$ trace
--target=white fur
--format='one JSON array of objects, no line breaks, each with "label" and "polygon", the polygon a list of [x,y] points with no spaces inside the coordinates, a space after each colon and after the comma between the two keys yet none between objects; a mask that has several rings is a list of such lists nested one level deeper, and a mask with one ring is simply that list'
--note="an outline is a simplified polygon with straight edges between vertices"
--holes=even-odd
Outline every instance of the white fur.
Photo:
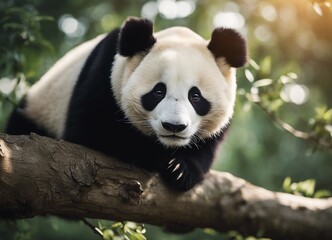
[{"label": "white fur", "polygon": [[86,60],[89,55],[95,47],[106,35],[101,35],[93,39],[84,43],[73,49],[60,59],[55,64],[51,69],[42,76],[40,80],[33,85],[29,90],[26,98],[27,104],[24,113],[38,124],[39,124],[49,131],[49,133],[54,135],[58,138],[62,137],[64,129],[66,116],[71,95],[76,82]]},{"label": "white fur", "polygon": [[[216,61],[207,47],[207,41],[187,28],[179,27],[174,27],[162,31],[155,34],[157,41],[145,57],[137,55],[136,59],[124,57],[117,55],[113,66],[112,77],[113,90],[115,91],[116,100],[131,122],[135,126],[144,133],[157,135],[160,141],[167,146],[181,146],[189,144],[194,138],[209,138],[218,132],[227,124],[233,113],[236,89],[235,72],[223,59]],[[143,109],[141,105],[141,96],[150,91],[159,81],[167,85],[167,96],[161,101],[153,111],[149,112]],[[198,116],[188,99],[188,91],[194,86],[198,87],[205,98],[212,104],[212,108],[206,116]],[[176,135],[181,138],[166,138],[161,136],[172,134],[162,127],[161,122],[168,122],[188,125],[186,129]]]}]

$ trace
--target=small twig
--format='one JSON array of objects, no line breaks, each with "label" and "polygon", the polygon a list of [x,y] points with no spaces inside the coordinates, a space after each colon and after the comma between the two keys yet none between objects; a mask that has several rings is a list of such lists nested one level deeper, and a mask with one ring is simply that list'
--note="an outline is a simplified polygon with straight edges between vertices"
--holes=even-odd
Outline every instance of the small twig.
[{"label": "small twig", "polygon": [[332,149],[332,144],[321,139],[309,133],[298,130],[289,124],[278,118],[273,114],[272,114],[265,108],[261,105],[259,101],[253,101],[246,95],[248,94],[244,94],[247,100],[256,104],[262,110],[279,126],[287,132],[298,138],[311,141],[318,145],[328,149]]},{"label": "small twig", "polygon": [[88,226],[88,227],[92,229],[92,231],[98,235],[103,239],[104,237],[103,232],[97,227],[96,227],[90,222],[86,219],[85,218],[81,218],[82,222]]},{"label": "small twig", "polygon": [[332,144],[320,139],[313,135],[306,132],[301,131],[296,129],[290,125],[269,112],[260,104],[256,102],[256,103],[272,120],[287,132],[298,138],[311,141],[323,147],[328,149],[332,149]]}]

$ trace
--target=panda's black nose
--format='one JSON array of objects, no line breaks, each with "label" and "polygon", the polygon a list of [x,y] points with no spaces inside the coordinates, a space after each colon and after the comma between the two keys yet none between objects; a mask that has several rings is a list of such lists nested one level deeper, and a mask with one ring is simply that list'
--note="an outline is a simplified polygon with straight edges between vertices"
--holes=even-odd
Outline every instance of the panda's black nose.
[{"label": "panda's black nose", "polygon": [[167,130],[168,131],[175,133],[177,133],[182,131],[188,126],[184,124],[175,124],[167,122],[162,122],[162,124],[163,128]]}]

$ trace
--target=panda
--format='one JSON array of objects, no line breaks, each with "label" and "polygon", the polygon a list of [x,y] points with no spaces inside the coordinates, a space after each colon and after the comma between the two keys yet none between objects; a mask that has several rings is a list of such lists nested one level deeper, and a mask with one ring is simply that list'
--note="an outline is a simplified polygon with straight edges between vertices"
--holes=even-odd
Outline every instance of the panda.
[{"label": "panda", "polygon": [[85,146],[141,168],[159,173],[166,184],[172,189],[180,191],[187,191],[204,179],[204,176],[210,169],[218,147],[222,141],[233,115],[236,93],[236,68],[243,67],[247,61],[247,52],[246,41],[242,35],[233,29],[225,28],[217,28],[213,30],[210,40],[206,40],[186,27],[171,27],[154,33],[152,21],[143,18],[128,17],[120,27],[107,34],[103,34],[78,46],[67,53],[32,86],[24,98],[10,116],[6,130],[7,134],[27,134],[31,132],[57,139],[61,139]]}]

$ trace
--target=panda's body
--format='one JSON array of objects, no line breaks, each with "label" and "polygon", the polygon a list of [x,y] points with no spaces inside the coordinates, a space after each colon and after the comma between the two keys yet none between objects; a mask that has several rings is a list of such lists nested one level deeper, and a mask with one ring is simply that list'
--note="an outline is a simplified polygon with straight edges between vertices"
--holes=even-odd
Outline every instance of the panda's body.
[{"label": "panda's body", "polygon": [[[170,28],[153,34],[151,21],[129,18],[122,27],[106,35],[102,35],[79,46],[69,52],[52,67],[37,83],[33,85],[19,108],[14,111],[8,123],[7,132],[13,134],[28,134],[32,132],[76,143],[92,148],[119,159],[147,169],[160,172],[166,182],[180,190],[187,190],[203,179],[204,174],[210,169],[214,155],[232,116],[235,99],[236,85],[234,67],[242,66],[246,59],[245,41],[233,30],[222,29],[215,31],[209,44],[198,35],[186,28],[180,27]],[[215,44],[223,33],[227,41],[221,49]]]}]

